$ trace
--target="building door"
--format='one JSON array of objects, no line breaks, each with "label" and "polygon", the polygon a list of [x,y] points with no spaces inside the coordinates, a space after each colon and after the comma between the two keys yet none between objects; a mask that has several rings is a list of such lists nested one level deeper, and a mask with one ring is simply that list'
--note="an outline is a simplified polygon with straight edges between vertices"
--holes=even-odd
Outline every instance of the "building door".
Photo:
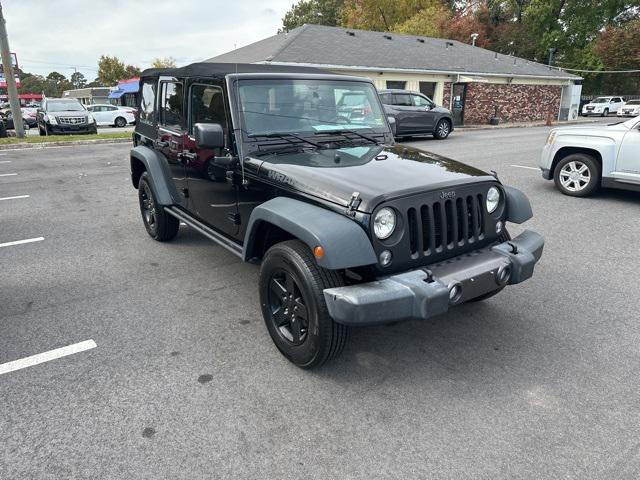
[{"label": "building door", "polygon": [[466,93],[467,85],[463,83],[457,83],[452,85],[452,109],[454,125],[458,126],[464,124],[464,112],[466,97]]},{"label": "building door", "polygon": [[437,82],[419,82],[419,92],[426,96],[433,101],[435,93],[436,83]]}]

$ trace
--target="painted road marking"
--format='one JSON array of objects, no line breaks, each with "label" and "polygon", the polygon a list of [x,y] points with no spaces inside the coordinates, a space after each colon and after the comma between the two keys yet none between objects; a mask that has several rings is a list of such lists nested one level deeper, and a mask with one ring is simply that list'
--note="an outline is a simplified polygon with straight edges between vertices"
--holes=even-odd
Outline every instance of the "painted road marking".
[{"label": "painted road marking", "polygon": [[42,241],[44,240],[44,237],[36,237],[38,238],[34,238],[16,241],[3,243],[0,243],[0,248],[5,247],[23,244]]},{"label": "painted road marking", "polygon": [[92,349],[97,347],[96,343],[92,340],[89,340],[63,347],[17,360],[2,364],[0,364],[0,375],[40,364],[46,362],[84,351]]},{"label": "painted road marking", "polygon": [[28,195],[18,195],[20,196],[15,196],[0,198],[0,201],[7,200],[21,199],[31,197]]},{"label": "painted road marking", "polygon": [[5,161],[0,161],[0,164],[5,164],[10,163],[12,162],[7,160]]},{"label": "painted road marking", "polygon": [[525,166],[519,165],[509,165],[512,167],[526,169],[534,170],[539,171],[540,169],[536,167]]},{"label": "painted road marking", "polygon": [[8,173],[6,174],[0,174],[0,177],[12,176],[16,176],[18,174],[16,173]]}]

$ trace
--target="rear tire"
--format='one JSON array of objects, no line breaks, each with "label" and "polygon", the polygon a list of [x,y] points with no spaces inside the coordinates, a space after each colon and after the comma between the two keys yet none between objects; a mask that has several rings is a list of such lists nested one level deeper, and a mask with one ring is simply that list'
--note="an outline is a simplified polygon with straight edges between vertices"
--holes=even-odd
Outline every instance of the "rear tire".
[{"label": "rear tire", "polygon": [[590,195],[598,189],[600,184],[600,170],[596,160],[591,156],[586,154],[579,153],[569,155],[560,160],[556,166],[554,172],[554,182],[558,189],[565,195],[580,197],[585,197]]},{"label": "rear tire", "polygon": [[149,235],[155,240],[162,242],[171,240],[177,235],[179,228],[179,220],[167,213],[161,205],[158,205],[150,183],[148,173],[144,172],[140,178],[138,188],[139,204],[144,225]]},{"label": "rear tire", "polygon": [[449,121],[445,119],[439,120],[433,133],[434,138],[439,139],[437,140],[442,140],[446,139],[449,135],[451,130],[451,125]]},{"label": "rear tire", "polygon": [[299,367],[307,369],[318,367],[340,354],[344,347],[348,336],[348,327],[337,323],[329,316],[323,293],[323,289],[345,285],[343,279],[336,271],[324,269],[318,266],[308,246],[298,240],[289,240],[272,246],[265,255],[261,265],[259,287],[262,312],[269,333],[279,351],[290,361]]},{"label": "rear tire", "polygon": [[125,127],[127,124],[127,122],[125,118],[121,117],[117,117],[114,122],[114,126],[120,128]]},{"label": "rear tire", "polygon": [[608,117],[609,113],[609,110],[606,108],[605,108],[601,116],[604,117]]}]

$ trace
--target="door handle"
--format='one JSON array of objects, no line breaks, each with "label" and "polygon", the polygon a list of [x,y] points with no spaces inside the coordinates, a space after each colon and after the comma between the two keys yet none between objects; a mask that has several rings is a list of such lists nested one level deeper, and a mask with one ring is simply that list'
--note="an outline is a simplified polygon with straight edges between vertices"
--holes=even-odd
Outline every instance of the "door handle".
[{"label": "door handle", "polygon": [[156,148],[161,149],[167,147],[169,144],[169,142],[156,140],[154,143]]},{"label": "door handle", "polygon": [[198,156],[196,153],[192,153],[188,151],[184,151],[178,154],[178,159],[187,165],[188,165],[193,161],[197,160]]}]

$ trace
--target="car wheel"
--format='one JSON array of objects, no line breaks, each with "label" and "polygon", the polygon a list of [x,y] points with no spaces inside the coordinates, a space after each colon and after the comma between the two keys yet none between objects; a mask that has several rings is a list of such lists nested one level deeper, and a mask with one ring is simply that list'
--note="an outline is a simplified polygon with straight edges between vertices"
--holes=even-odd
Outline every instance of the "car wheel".
[{"label": "car wheel", "polygon": [[226,176],[227,173],[225,169],[215,165],[211,159],[205,163],[205,169],[207,177],[212,181],[219,182],[225,181],[227,177]]},{"label": "car wheel", "polygon": [[[468,302],[478,302],[483,301],[492,297],[496,295],[502,291],[506,287],[502,287],[472,299]],[[502,232],[498,237],[498,242],[501,243],[511,240],[511,236],[505,227]]]},{"label": "car wheel", "polygon": [[43,128],[39,126],[38,128],[39,132],[39,135],[42,136],[46,136],[46,132]]},{"label": "car wheel", "polygon": [[446,139],[449,135],[451,130],[451,126],[448,120],[442,118],[437,124],[435,129],[433,135],[436,139],[441,140]]},{"label": "car wheel", "polygon": [[149,181],[148,173],[144,172],[140,179],[138,187],[138,192],[140,208],[144,225],[149,235],[154,239],[162,242],[171,240],[177,235],[179,227],[179,220],[165,212],[162,206],[158,205]]},{"label": "car wheel", "polygon": [[609,110],[606,108],[605,108],[601,116],[604,117],[608,116],[609,114]]},{"label": "car wheel", "polygon": [[563,193],[571,196],[584,197],[590,195],[598,189],[600,182],[600,171],[597,163],[594,158],[586,154],[572,154],[562,159],[555,168],[554,173],[554,181],[559,190]]},{"label": "car wheel", "polygon": [[275,245],[269,249],[264,258],[260,269],[259,286],[261,307],[266,326],[272,339],[279,350],[287,359],[299,367],[309,369],[320,366],[340,354],[345,345],[349,328],[333,321],[328,312],[323,293],[324,289],[344,285],[343,279],[337,272],[325,269],[318,266],[308,246],[297,240],[290,240]]},{"label": "car wheel", "polygon": [[126,126],[127,124],[127,122],[125,118],[121,117],[117,117],[114,123],[115,127],[121,128]]}]

